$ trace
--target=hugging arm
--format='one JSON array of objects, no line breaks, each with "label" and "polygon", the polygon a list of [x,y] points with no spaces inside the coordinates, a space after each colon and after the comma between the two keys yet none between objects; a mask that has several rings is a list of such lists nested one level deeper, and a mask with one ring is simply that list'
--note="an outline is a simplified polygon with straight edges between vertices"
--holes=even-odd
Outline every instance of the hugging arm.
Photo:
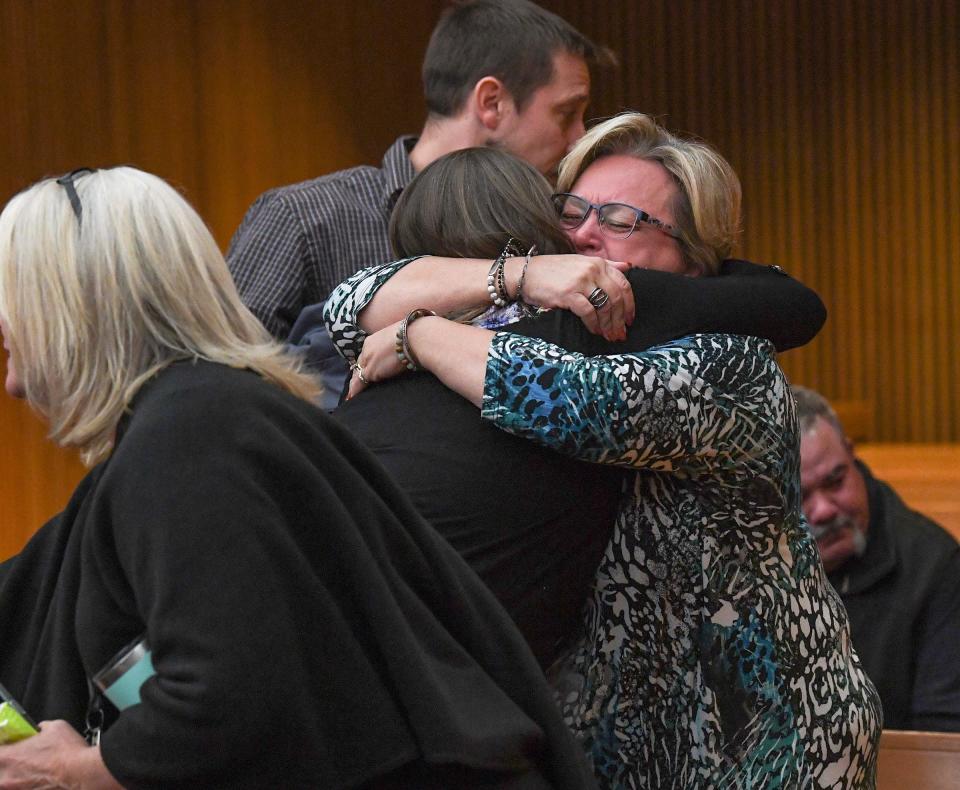
[{"label": "hugging arm", "polygon": [[[766,457],[782,445],[784,415],[776,414],[786,387],[768,342],[756,338],[727,335],[696,335],[644,352],[588,357],[539,340],[457,324],[438,318],[423,318],[408,328],[408,335],[423,366],[449,387],[480,407],[482,417],[502,429],[581,460],[665,471],[681,468],[714,471]],[[368,352],[391,365],[391,352],[372,337],[379,350]],[[380,379],[378,367],[371,361],[371,371]],[[735,432],[735,442],[724,438]]]},{"label": "hugging arm", "polygon": [[[385,284],[406,266],[417,259],[407,258],[370,267],[356,273],[336,287],[327,300],[324,307],[324,319],[331,338],[338,353],[349,363],[355,362],[368,334],[360,327],[359,316],[381,288]],[[399,315],[396,320],[403,317]]]},{"label": "hugging arm", "polygon": [[[710,332],[757,336],[771,340],[779,352],[800,346],[814,338],[826,319],[826,309],[816,293],[778,268],[736,260],[727,260],[719,277],[692,278],[648,269],[631,269],[627,274],[635,306],[636,319],[627,326],[625,342],[615,343],[589,330],[580,318],[568,311],[555,310],[510,325],[513,333],[545,339],[562,347],[589,355],[641,350],[693,333]],[[366,269],[341,284],[327,301],[326,324],[340,353],[349,361],[355,361],[368,331],[375,331],[404,316],[412,307],[429,307],[437,312],[471,305],[488,298],[484,286],[486,273],[465,268],[478,263],[488,267],[489,262],[421,258],[421,266],[444,268],[452,263],[459,277],[480,290],[470,291],[465,284],[459,296],[443,304],[432,291],[411,293],[396,275],[414,271],[411,258]],[[405,292],[392,312],[381,310],[377,322],[360,327],[360,315],[368,319],[368,307],[387,282]],[[435,277],[434,286],[447,287],[451,279],[446,276]]]},{"label": "hugging arm", "polygon": [[[369,268],[357,273],[335,289],[327,301],[324,312],[327,328],[339,353],[349,362],[355,361],[367,335],[401,319],[414,308],[429,308],[442,315],[477,306],[490,307],[492,303],[487,288],[487,278],[492,264],[491,260],[425,257],[406,259]],[[534,256],[524,275],[524,258],[508,258],[503,266],[507,294],[516,295],[523,275],[523,295],[529,303],[569,310],[575,320],[584,324],[587,331],[612,338],[624,335],[625,328],[633,319],[633,296],[627,280],[621,271],[626,265],[575,255]],[[601,312],[596,311],[586,298],[597,287],[608,292],[609,302]]]},{"label": "hugging arm", "polygon": [[711,332],[761,337],[771,340],[779,352],[803,345],[815,337],[826,319],[826,309],[816,293],[778,268],[736,260],[724,261],[720,276],[695,278],[646,269],[632,269],[627,274],[636,304],[636,319],[627,329],[627,340],[621,343],[611,343],[584,330],[583,324],[564,311],[554,311],[510,325],[510,332],[543,339],[569,350],[592,356],[629,351],[640,351],[690,334]]},{"label": "hugging arm", "polygon": [[[691,278],[650,270],[631,270],[628,275],[637,306],[637,320],[628,328],[624,342],[612,342],[588,332],[580,320],[566,311],[557,310],[510,325],[511,334],[540,338],[567,350],[578,352],[586,357],[642,351],[654,345],[698,332],[720,332],[733,335],[768,337],[778,349],[788,349],[809,341],[819,330],[825,319],[825,308],[816,293],[774,267],[761,266],[742,261],[726,261],[721,277]],[[484,393],[484,382],[491,383],[491,373],[482,365],[494,334],[471,327],[456,328],[441,319],[425,319],[410,328],[409,338],[424,366],[450,387],[478,406]],[[392,355],[396,324],[377,332],[363,357],[367,380],[377,381],[402,373]],[[579,363],[594,376],[603,362],[582,359]],[[351,396],[365,386],[354,380],[351,384]],[[589,396],[585,387],[579,395],[586,400]],[[576,373],[567,380],[576,381]]]},{"label": "hugging arm", "polygon": [[725,335],[695,335],[646,352],[593,357],[571,353],[540,341],[499,332],[490,343],[481,409],[483,417],[503,429],[582,460],[669,472],[679,469],[713,471],[762,459],[781,444],[777,418],[772,417],[769,402],[783,400],[774,396],[784,385],[768,343],[754,338]]}]

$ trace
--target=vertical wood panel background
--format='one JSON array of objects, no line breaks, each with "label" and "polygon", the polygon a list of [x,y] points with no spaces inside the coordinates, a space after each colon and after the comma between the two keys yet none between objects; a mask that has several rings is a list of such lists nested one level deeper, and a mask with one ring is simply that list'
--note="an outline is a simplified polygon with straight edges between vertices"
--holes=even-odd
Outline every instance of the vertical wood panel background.
[{"label": "vertical wood panel background", "polygon": [[595,86],[596,103],[605,114],[630,107],[657,114],[669,127],[697,134],[717,146],[731,160],[743,181],[745,214],[741,254],[756,260],[779,263],[819,291],[831,312],[825,331],[808,347],[784,356],[784,366],[793,380],[818,388],[832,398],[870,401],[876,410],[870,438],[882,441],[960,441],[960,364],[956,350],[960,335],[960,27],[956,0],[718,0],[662,0],[586,5],[575,0],[559,0],[550,5],[584,30],[606,33],[604,40],[621,53],[624,67],[621,76]]},{"label": "vertical wood panel background", "polygon": [[[717,146],[738,169],[745,189],[745,227],[741,252],[747,258],[780,264],[820,291],[831,313],[826,329],[810,346],[782,358],[791,379],[816,387],[832,398],[870,401],[875,407],[871,438],[883,441],[960,441],[960,364],[955,348],[960,336],[960,86],[958,0],[545,0],[544,4],[621,54],[621,69],[597,78],[591,115],[598,117],[629,107],[654,113],[672,128],[697,134]],[[376,163],[396,134],[418,130],[423,118],[418,61],[444,0],[356,0],[352,3],[300,0],[0,0],[0,198],[42,176],[85,164],[132,163],[158,173],[184,189],[225,247],[249,202],[262,190],[361,162]],[[0,557],[16,551],[33,529],[62,505],[82,471],[73,457],[44,443],[42,424],[21,405],[0,397]]]},{"label": "vertical wood panel background", "polygon": [[[420,58],[444,0],[425,0],[393,6],[377,0],[353,0],[349,3],[299,0],[0,0],[0,106],[5,110],[0,129],[0,203],[38,178],[84,165],[132,164],[156,173],[180,187],[209,223],[224,250],[250,202],[263,190],[363,162],[377,163],[397,134],[420,128],[425,113],[419,85]],[[25,405],[0,394],[0,559],[16,552],[39,525],[62,507],[84,470],[73,452],[57,449],[44,439],[44,425]]]}]

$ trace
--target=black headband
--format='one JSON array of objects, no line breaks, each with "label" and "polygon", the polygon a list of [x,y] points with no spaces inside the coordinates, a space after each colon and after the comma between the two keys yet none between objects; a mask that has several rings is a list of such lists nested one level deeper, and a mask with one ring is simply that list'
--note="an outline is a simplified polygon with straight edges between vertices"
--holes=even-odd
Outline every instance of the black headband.
[{"label": "black headband", "polygon": [[94,172],[94,168],[80,167],[61,177],[56,179],[56,183],[64,187],[76,217],[79,225],[82,215],[82,205],[74,183],[75,178],[81,175]]}]

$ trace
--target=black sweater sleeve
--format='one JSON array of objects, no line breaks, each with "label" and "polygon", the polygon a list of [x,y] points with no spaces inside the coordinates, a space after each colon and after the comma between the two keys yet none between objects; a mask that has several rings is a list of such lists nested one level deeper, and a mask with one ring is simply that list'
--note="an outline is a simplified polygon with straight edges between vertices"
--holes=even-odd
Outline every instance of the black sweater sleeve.
[{"label": "black sweater sleeve", "polygon": [[778,268],[737,260],[724,261],[719,277],[692,278],[648,269],[632,269],[627,276],[632,286],[636,305],[636,318],[624,342],[610,343],[601,336],[591,334],[574,314],[557,309],[510,325],[509,332],[543,339],[569,350],[591,355],[638,351],[690,334],[708,332],[756,336],[770,339],[780,352],[806,344],[815,336],[826,320],[826,309],[816,293]]},{"label": "black sweater sleeve", "polygon": [[251,374],[203,364],[191,369],[184,364],[164,372],[138,399],[90,508],[87,565],[97,565],[76,615],[88,661],[97,666],[138,627],[147,632],[157,673],[141,686],[141,704],[125,709],[103,735],[102,754],[108,767],[125,787],[354,787],[413,760],[456,763],[489,770],[534,770],[540,763],[561,787],[578,788],[590,784],[582,759],[564,726],[533,656],[501,608],[459,556],[424,523],[384,471],[340,424]]}]

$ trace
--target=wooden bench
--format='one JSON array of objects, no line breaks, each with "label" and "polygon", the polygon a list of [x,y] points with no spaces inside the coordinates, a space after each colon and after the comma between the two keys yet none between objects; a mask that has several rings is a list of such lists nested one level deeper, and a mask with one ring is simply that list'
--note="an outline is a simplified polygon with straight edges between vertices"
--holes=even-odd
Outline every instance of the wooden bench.
[{"label": "wooden bench", "polygon": [[960,785],[960,733],[943,733],[908,731],[884,730],[881,736],[879,753],[877,790],[956,790]]},{"label": "wooden bench", "polygon": [[870,443],[855,446],[855,452],[870,468],[876,477],[890,484],[909,506],[923,513],[940,524],[960,540],[960,444],[910,444]]}]

